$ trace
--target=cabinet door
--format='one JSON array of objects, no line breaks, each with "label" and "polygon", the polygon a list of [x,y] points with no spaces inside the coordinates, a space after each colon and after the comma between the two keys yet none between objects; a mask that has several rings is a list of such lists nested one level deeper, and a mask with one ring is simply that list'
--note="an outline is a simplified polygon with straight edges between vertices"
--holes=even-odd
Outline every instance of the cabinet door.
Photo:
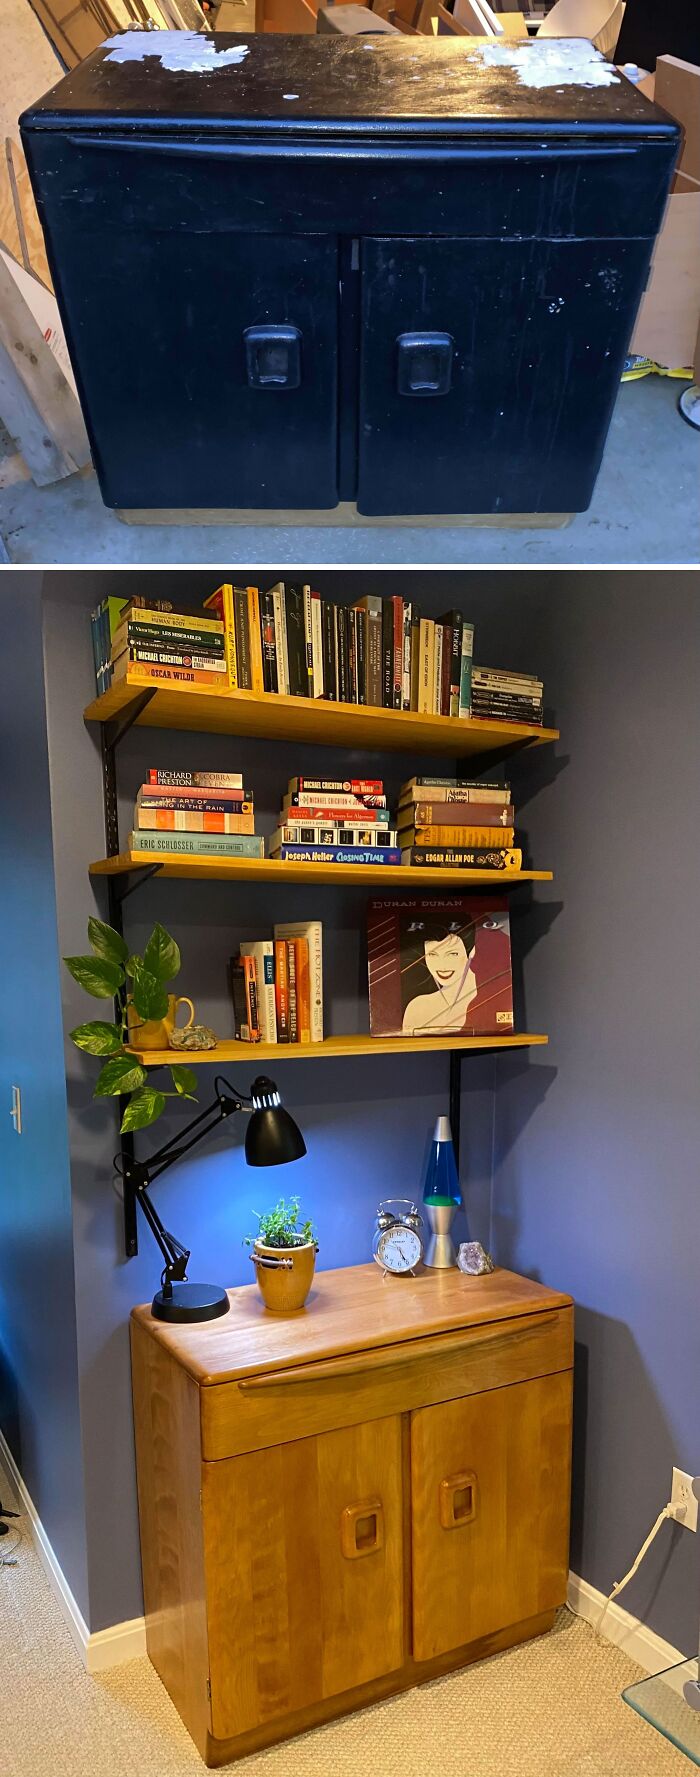
[{"label": "cabinet door", "polygon": [[401,1433],[399,1417],[392,1417],[203,1466],[203,1503],[213,1735],[225,1739],[398,1668],[403,1660],[403,1598]]},{"label": "cabinet door", "polygon": [[[337,400],[338,252],[335,238],[142,229],[110,232],[109,253],[102,234],[67,234],[55,243],[60,266],[60,292],[103,495],[107,505],[128,508],[327,508],[337,504]],[[123,279],[114,277],[114,263],[123,267]]]},{"label": "cabinet door", "polygon": [[568,1564],[571,1414],[571,1371],[567,1371],[417,1411],[412,1417],[411,1432],[414,1656],[424,1661],[556,1607],[565,1601]]},{"label": "cabinet door", "polygon": [[363,514],[499,513],[564,512],[585,510],[590,500],[649,255],[648,241],[471,239],[375,239],[362,242],[362,326],[358,506]]}]

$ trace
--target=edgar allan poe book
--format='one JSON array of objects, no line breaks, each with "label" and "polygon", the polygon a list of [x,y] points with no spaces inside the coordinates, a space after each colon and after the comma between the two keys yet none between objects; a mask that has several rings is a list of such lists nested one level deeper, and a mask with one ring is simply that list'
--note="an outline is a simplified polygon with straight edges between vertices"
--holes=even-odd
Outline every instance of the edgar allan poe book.
[{"label": "edgar allan poe book", "polygon": [[370,1025],[371,1035],[436,1036],[449,1033],[468,1035],[509,1034],[514,1025],[509,921],[506,898],[492,894],[480,897],[453,896],[401,899],[372,899],[368,905],[368,949]]}]

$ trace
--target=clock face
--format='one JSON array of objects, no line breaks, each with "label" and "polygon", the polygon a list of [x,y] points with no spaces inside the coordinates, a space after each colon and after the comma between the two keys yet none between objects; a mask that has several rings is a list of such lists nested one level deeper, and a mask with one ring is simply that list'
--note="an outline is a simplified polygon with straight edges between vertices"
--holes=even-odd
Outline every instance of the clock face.
[{"label": "clock face", "polygon": [[422,1255],[422,1244],[418,1234],[412,1229],[400,1224],[395,1224],[381,1233],[377,1242],[375,1255],[379,1263],[388,1271],[395,1275],[405,1274],[411,1270],[420,1262]]}]

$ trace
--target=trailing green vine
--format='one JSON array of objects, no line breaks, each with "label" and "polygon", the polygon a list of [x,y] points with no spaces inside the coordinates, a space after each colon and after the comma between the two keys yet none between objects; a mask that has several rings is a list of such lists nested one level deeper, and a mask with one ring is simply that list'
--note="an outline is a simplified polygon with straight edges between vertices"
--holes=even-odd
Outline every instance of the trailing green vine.
[{"label": "trailing green vine", "polygon": [[177,943],[159,922],[154,927],[142,956],[130,953],[122,936],[112,927],[93,917],[88,920],[88,937],[92,954],[63,958],[74,980],[95,999],[115,999],[122,1010],[118,1022],[95,1020],[78,1026],[69,1033],[76,1046],[87,1054],[105,1058],[94,1089],[94,1097],[128,1096],[121,1124],[122,1134],[150,1125],[162,1114],[168,1097],[195,1099],[196,1076],[190,1068],[174,1065],[169,1067],[174,1091],[168,1092],[149,1086],[147,1071],[128,1049],[128,1008],[130,1004],[141,1022],[164,1019],[168,1010],[169,986],[179,972],[182,963]]}]

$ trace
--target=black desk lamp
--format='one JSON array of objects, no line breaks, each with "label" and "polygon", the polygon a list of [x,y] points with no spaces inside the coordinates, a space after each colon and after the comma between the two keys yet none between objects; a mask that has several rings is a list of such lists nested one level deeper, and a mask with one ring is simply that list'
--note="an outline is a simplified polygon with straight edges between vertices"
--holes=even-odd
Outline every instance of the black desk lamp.
[{"label": "black desk lamp", "polygon": [[115,1156],[115,1171],[123,1178],[125,1192],[132,1191],[166,1260],[159,1290],[152,1301],[153,1316],[171,1322],[202,1322],[221,1316],[230,1310],[227,1292],[219,1286],[187,1283],[186,1276],[190,1253],[165,1227],[149,1196],[149,1186],[229,1115],[245,1110],[252,1112],[245,1136],[245,1157],[250,1166],[271,1166],[295,1160],[307,1153],[305,1142],[296,1123],[282,1105],[280,1093],[272,1080],[262,1074],[253,1081],[250,1097],[237,1092],[220,1076],[215,1077],[215,1101],[145,1162],[136,1162],[124,1153]]}]

